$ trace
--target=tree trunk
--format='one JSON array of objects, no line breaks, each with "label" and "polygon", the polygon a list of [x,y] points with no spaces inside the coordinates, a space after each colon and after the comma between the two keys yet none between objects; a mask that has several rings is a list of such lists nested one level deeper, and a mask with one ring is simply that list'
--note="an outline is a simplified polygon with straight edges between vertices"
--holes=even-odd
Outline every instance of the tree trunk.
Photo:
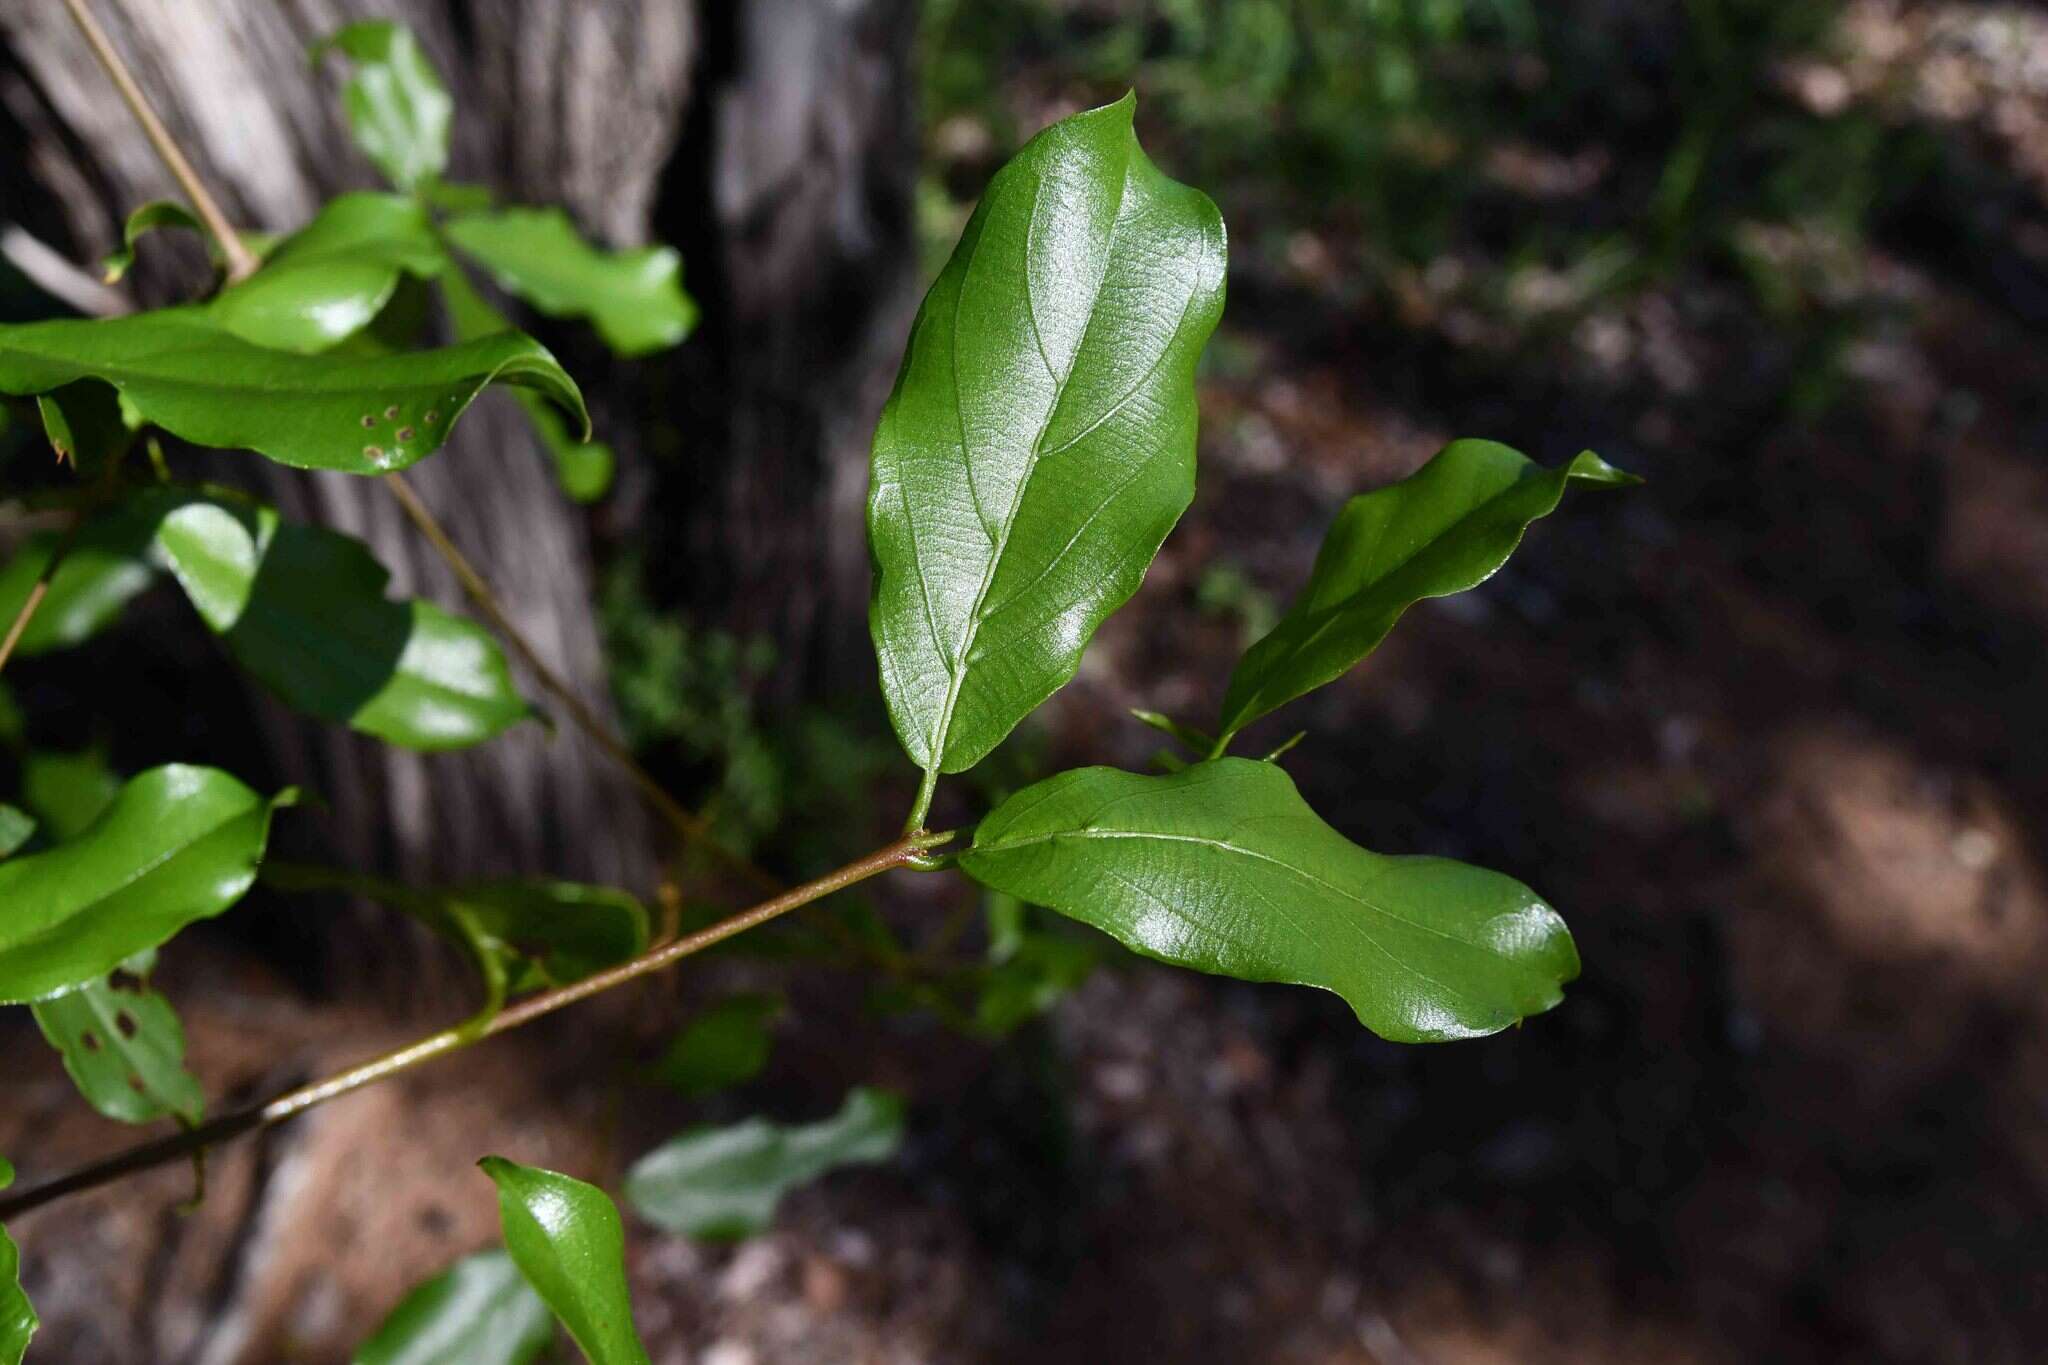
[{"label": "tree trunk", "polygon": [[[707,326],[681,355],[629,370],[556,328],[605,430],[630,465],[610,523],[638,524],[676,601],[706,618],[777,642],[789,686],[845,660],[858,632],[866,579],[858,510],[867,434],[886,388],[912,303],[911,190],[916,151],[907,69],[910,0],[825,5],[808,0],[686,6],[669,0],[397,0],[373,8],[411,24],[452,88],[457,107],[450,177],[487,184],[509,200],[565,204],[588,232],[619,245],[661,237],[684,245],[689,283],[706,304]],[[538,870],[629,883],[648,872],[649,827],[631,790],[578,733],[526,726],[469,754],[424,758],[296,722],[264,702],[265,735],[288,771],[331,801],[338,857],[426,877]],[[277,231],[301,223],[334,191],[373,184],[372,170],[349,142],[331,75],[308,72],[307,44],[372,7],[326,0],[95,0],[95,10],[176,137],[237,223]],[[474,409],[444,451],[409,475],[539,648],[589,699],[603,698],[588,520],[556,491],[548,464],[509,405],[497,400]],[[9,214],[86,260],[111,247],[128,207],[177,193],[57,3],[0,0],[0,94],[20,164],[0,167],[0,183],[33,188]],[[453,579],[374,480],[285,471],[250,460],[241,465],[288,512],[362,535],[394,574],[394,589],[461,605]],[[689,440],[676,469],[655,477],[632,468],[637,410],[653,391]],[[192,291],[194,271],[143,274],[152,303]]]},{"label": "tree trunk", "polygon": [[[90,0],[159,111],[237,224],[273,230],[295,227],[334,191],[371,185],[373,172],[348,141],[331,74],[308,74],[307,43],[371,11],[412,24],[458,102],[450,178],[488,184],[509,200],[565,204],[587,231],[617,245],[658,238],[679,244],[706,322],[674,357],[616,365],[570,328],[539,328],[575,372],[623,468],[619,492],[594,515],[607,535],[639,535],[672,600],[701,620],[774,640],[792,691],[872,671],[863,643],[866,572],[859,508],[868,438],[916,302],[911,197],[917,157],[908,68],[913,0]],[[341,1359],[405,1286],[494,1237],[487,1199],[466,1198],[469,1163],[504,1140],[570,1169],[587,1167],[602,1068],[588,1066],[587,1013],[492,1060],[460,1059],[369,1097],[340,1102],[216,1158],[213,1197],[191,1218],[170,1215],[178,1173],[49,1208],[16,1227],[45,1324],[36,1349],[52,1359],[186,1363]],[[266,701],[263,745],[331,803],[338,859],[442,877],[527,869],[634,884],[654,844],[636,797],[573,730],[525,726],[468,754],[423,759],[291,718]],[[177,193],[53,0],[0,0],[0,212],[84,262],[109,248],[130,206]],[[544,458],[506,403],[482,402],[412,480],[545,655],[591,699],[605,695],[593,609],[592,516],[562,498]],[[216,1011],[203,993],[181,991],[188,1013],[196,1067],[214,1095],[257,1093],[358,1060],[378,1044],[376,1011],[307,1015],[288,998]],[[394,589],[462,606],[456,586],[375,480],[292,472],[245,455],[232,464],[293,514],[362,535],[394,574]],[[51,1061],[0,1115],[0,1143],[30,1181],[47,1176],[110,1139],[86,1117]],[[665,463],[646,456],[635,425],[652,407],[685,436],[685,450]],[[184,276],[158,269],[140,284],[153,304],[192,292],[201,264],[188,254]],[[144,255],[159,266],[176,248],[152,240]],[[0,1046],[32,1048],[32,1034],[14,1032]]]}]

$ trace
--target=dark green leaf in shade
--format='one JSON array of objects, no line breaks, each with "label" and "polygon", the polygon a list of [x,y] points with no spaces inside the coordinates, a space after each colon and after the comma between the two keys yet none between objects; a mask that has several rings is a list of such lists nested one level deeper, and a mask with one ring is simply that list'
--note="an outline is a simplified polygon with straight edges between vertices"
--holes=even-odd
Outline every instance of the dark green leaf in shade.
[{"label": "dark green leaf in shade", "polygon": [[1196,430],[1195,363],[1223,308],[1224,225],[1209,198],[1164,176],[1141,151],[1132,128],[1133,98],[1052,124],[997,173],[919,312],[900,373],[875,435],[867,513],[876,573],[870,623],[892,722],[910,757],[929,773],[970,768],[1076,671],[1085,644],[1102,621],[1129,597],[1193,494]]},{"label": "dark green leaf in shade", "polygon": [[84,479],[98,478],[109,463],[124,454],[134,441],[135,433],[125,419],[116,391],[106,384],[81,380],[36,397],[47,438],[59,458],[71,464]]},{"label": "dark green leaf in shade", "polygon": [[[148,589],[155,580],[148,555],[164,506],[163,496],[153,492],[121,502],[92,516],[80,529],[53,574],[41,605],[26,627],[16,649],[25,657],[77,646],[116,622],[128,603]],[[37,532],[26,538],[0,573],[0,621],[11,621],[23,605],[62,540],[55,532]]]},{"label": "dark green leaf in shade", "polygon": [[1409,478],[1350,500],[1332,523],[1304,590],[1271,633],[1249,648],[1231,678],[1218,731],[1224,743],[1247,724],[1348,671],[1374,650],[1406,609],[1418,600],[1461,592],[1482,583],[1501,567],[1519,544],[1528,525],[1556,509],[1569,483],[1612,486],[1638,482],[1588,450],[1556,469],[1544,469],[1504,444],[1464,439],[1451,444]]},{"label": "dark green leaf in shade", "polygon": [[628,1171],[623,1196],[638,1214],[662,1229],[708,1240],[735,1240],[765,1231],[784,1192],[843,1165],[879,1163],[890,1158],[900,1145],[904,1120],[902,1100],[886,1092],[863,1087],[850,1091],[838,1114],[814,1124],[784,1127],[756,1117],[728,1127],[694,1129],[649,1152]]},{"label": "dark green leaf in shade", "polygon": [[131,212],[124,222],[122,245],[103,259],[102,266],[103,280],[110,285],[119,282],[133,265],[138,239],[150,231],[172,228],[190,230],[201,234],[206,241],[210,257],[218,258],[218,247],[195,214],[183,204],[175,201],[159,200],[145,203]]},{"label": "dark green leaf in shade", "polygon": [[550,316],[588,319],[613,351],[626,356],[643,356],[681,343],[696,323],[697,307],[681,287],[681,256],[668,246],[603,251],[586,240],[561,208],[507,208],[458,216],[446,223],[445,233],[458,249],[478,261],[502,288]]},{"label": "dark green leaf in shade", "polygon": [[342,891],[372,899],[412,915],[465,950],[478,966],[494,1003],[510,992],[564,985],[641,954],[648,944],[648,917],[642,904],[627,892],[605,887],[547,879],[503,880],[452,887],[417,887],[345,871],[280,864],[265,870],[266,885],[297,891]]},{"label": "dark green leaf in shade", "polygon": [[990,935],[989,964],[979,984],[974,1011],[975,1029],[985,1037],[1002,1038],[1052,1007],[1088,979],[1102,959],[1101,940],[1090,941],[1033,927],[1021,900],[992,891],[988,913]]},{"label": "dark green leaf in shade", "polygon": [[505,1245],[521,1271],[593,1365],[648,1365],[648,1358],[634,1330],[623,1261],[623,1228],[616,1208],[600,1188],[561,1174],[489,1155],[478,1164],[498,1186]]},{"label": "dark green leaf in shade", "polygon": [[259,346],[309,353],[325,350],[368,326],[393,298],[402,277],[433,278],[449,264],[422,205],[410,196],[361,192],[342,195],[329,202],[308,225],[277,243],[256,273],[224,290],[205,306],[208,316],[225,329]]},{"label": "dark green leaf in shade", "polygon": [[429,752],[464,747],[492,738],[531,713],[515,687],[502,649],[484,628],[423,601],[394,601],[385,596],[388,575],[361,542],[338,532],[281,521],[273,508],[224,498],[187,498],[162,516],[156,544],[207,626],[222,636],[235,660],[292,707],[405,747]]},{"label": "dark green leaf in shade", "polygon": [[47,1041],[60,1052],[66,1069],[87,1101],[104,1116],[127,1123],[144,1123],[168,1114],[195,1125],[204,1111],[204,1095],[198,1081],[184,1067],[185,1036],[174,1008],[155,991],[122,984],[110,976],[55,998],[34,1003],[30,1008]]},{"label": "dark green leaf in shade", "polygon": [[772,1048],[771,1027],[783,1008],[779,997],[763,994],[742,994],[723,999],[702,1012],[680,1031],[650,1070],[651,1075],[687,1097],[698,1098],[738,1085],[757,1075],[766,1064]]},{"label": "dark green leaf in shade", "polygon": [[530,387],[558,404],[586,433],[588,422],[579,391],[549,352],[537,342],[517,332],[503,332],[454,346],[399,355],[306,355],[260,347],[228,333],[197,308],[183,307],[102,320],[64,319],[0,327],[0,393],[40,394],[84,378],[98,378],[120,389],[140,416],[197,445],[251,449],[287,465],[371,475],[408,467],[438,450],[456,419],[483,388],[494,381]]},{"label": "dark green leaf in shade", "polygon": [[35,820],[25,812],[12,805],[0,802],[0,859],[11,856],[32,838],[37,827]]},{"label": "dark green leaf in shade", "polygon": [[[561,488],[576,502],[595,502],[610,489],[616,466],[615,454],[609,444],[579,437],[559,411],[537,395],[521,389],[512,390],[534,431],[553,460]],[[457,339],[467,340],[509,330],[511,323],[488,302],[458,266],[442,275],[441,286]]]},{"label": "dark green leaf in shade", "polygon": [[394,21],[368,20],[349,24],[314,46],[310,56],[316,62],[332,49],[350,58],[354,68],[344,89],[344,104],[356,143],[396,188],[409,191],[433,181],[445,169],[453,103],[433,66],[408,28]]},{"label": "dark green leaf in shade", "polygon": [[352,1365],[530,1365],[554,1340],[554,1322],[547,1305],[530,1286],[506,1251],[490,1250],[466,1257],[410,1292],[352,1356]]},{"label": "dark green leaf in shade", "polygon": [[83,833],[48,850],[0,863],[0,1003],[47,999],[104,977],[133,953],[162,944],[190,922],[219,914],[240,898],[252,883],[266,842],[272,811],[295,798],[290,790],[267,800],[225,772],[185,764],[149,769],[128,782],[105,812]]},{"label": "dark green leaf in shade", "polygon": [[[23,1355],[39,1324],[38,1317],[20,1284],[18,1249],[4,1228],[0,1226],[0,1365],[22,1365]],[[0,1157],[0,1190],[8,1187],[14,1180],[14,1169],[6,1159]]]},{"label": "dark green leaf in shade", "polygon": [[1227,757],[1154,778],[1101,767],[1068,771],[1017,793],[984,820],[959,865],[979,882],[1097,927],[1135,951],[1178,965],[1246,980],[1314,985],[1340,994],[1369,1029],[1393,1041],[1424,1042],[1487,1035],[1556,1005],[1580,963],[1560,916],[1523,885],[1503,875],[1442,858],[1378,855],[1354,845],[1314,814],[1281,767]]},{"label": "dark green leaf in shade", "polygon": [[79,751],[34,750],[22,759],[22,801],[42,826],[45,836],[58,843],[75,838],[91,826],[117,797],[124,781],[109,765],[106,754],[97,748]]}]

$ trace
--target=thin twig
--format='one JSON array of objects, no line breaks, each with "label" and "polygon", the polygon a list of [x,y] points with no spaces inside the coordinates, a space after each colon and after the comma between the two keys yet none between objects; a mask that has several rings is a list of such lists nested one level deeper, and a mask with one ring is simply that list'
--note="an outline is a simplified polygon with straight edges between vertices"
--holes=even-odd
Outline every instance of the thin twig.
[{"label": "thin twig", "polygon": [[45,598],[55,574],[75,542],[86,519],[83,511],[75,514],[38,576],[0,643],[0,670],[4,670]]},{"label": "thin twig", "polygon": [[230,283],[244,279],[255,271],[259,263],[240,238],[154,110],[136,80],[82,0],[64,0],[74,22],[164,164],[222,250]]},{"label": "thin twig", "polygon": [[384,482],[414,525],[454,573],[467,595],[548,692],[558,700],[576,726],[631,778],[647,800],[686,842],[694,840],[763,891],[780,890],[780,882],[716,840],[708,820],[684,807],[638,762],[627,745],[551,666],[545,663],[508,614],[493,589],[450,538],[445,529],[400,473],[385,474]]},{"label": "thin twig", "polygon": [[922,852],[953,837],[949,834],[909,836],[697,932],[567,986],[506,1006],[479,1029],[472,1023],[441,1030],[397,1050],[279,1096],[262,1105],[227,1114],[176,1135],[140,1145],[95,1164],[0,1199],[0,1219],[11,1218],[69,1194],[106,1184],[130,1174],[172,1162],[240,1135],[277,1124],[319,1105],[490,1037],[516,1029],[567,1006],[668,967],[711,946],[848,887],[909,863]]}]

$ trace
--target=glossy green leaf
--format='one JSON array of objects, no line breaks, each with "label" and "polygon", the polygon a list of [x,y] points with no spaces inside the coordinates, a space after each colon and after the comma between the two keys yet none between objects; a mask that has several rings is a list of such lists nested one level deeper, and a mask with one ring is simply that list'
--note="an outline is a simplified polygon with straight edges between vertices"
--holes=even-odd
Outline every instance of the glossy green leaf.
[{"label": "glossy green leaf", "polygon": [[109,765],[106,754],[98,749],[75,751],[33,750],[22,760],[22,799],[28,810],[36,816],[48,838],[60,842],[76,838],[96,822],[123,789],[123,780]]},{"label": "glossy green leaf", "polygon": [[10,856],[24,846],[33,836],[37,827],[36,821],[24,811],[12,805],[0,802],[0,860]]},{"label": "glossy green leaf", "polygon": [[266,800],[223,771],[171,764],[144,772],[127,783],[109,808],[85,832],[49,850],[0,862],[0,1003],[33,1001],[61,994],[105,976],[133,953],[159,945],[194,920],[218,915],[241,897],[253,882],[274,809],[295,799],[291,791]]},{"label": "glossy green leaf", "polygon": [[558,404],[582,430],[589,424],[579,391],[549,352],[529,337],[508,331],[450,347],[392,356],[310,356],[256,346],[221,329],[200,309],[183,307],[102,320],[65,319],[0,327],[0,392],[32,396],[89,377],[115,385],[143,417],[198,445],[251,449],[287,465],[371,474],[409,467],[439,448],[456,420],[484,387],[496,381],[532,388]]},{"label": "glossy green leaf", "polygon": [[734,1240],[766,1230],[784,1193],[837,1167],[887,1161],[899,1147],[903,1130],[903,1102],[893,1094],[863,1087],[851,1090],[837,1115],[813,1124],[784,1127],[757,1117],[729,1127],[694,1129],[651,1151],[629,1170],[623,1194],[635,1211],[657,1227],[707,1240]]},{"label": "glossy green leaf", "polygon": [[384,596],[389,575],[361,542],[335,531],[283,522],[270,507],[219,498],[186,498],[162,517],[155,541],[195,608],[240,665],[292,707],[408,748],[434,751],[465,747],[492,738],[529,714],[496,640],[482,627],[423,601],[395,601]]},{"label": "glossy green leaf", "polygon": [[547,1305],[527,1282],[506,1251],[492,1250],[468,1256],[410,1292],[352,1357],[352,1365],[527,1365],[538,1358],[554,1339],[554,1324]]},{"label": "glossy green leaf", "polygon": [[1638,482],[1588,450],[1557,469],[1543,469],[1510,448],[1493,442],[1463,439],[1448,446],[1408,479],[1351,499],[1333,521],[1304,590],[1271,633],[1248,649],[1231,678],[1218,731],[1225,741],[1249,723],[1349,670],[1376,648],[1405,610],[1418,600],[1461,592],[1482,583],[1506,562],[1530,523],[1556,509],[1569,483],[1612,486]]},{"label": "glossy green leaf", "polygon": [[34,1003],[30,1008],[47,1041],[60,1052],[66,1069],[86,1100],[104,1116],[127,1123],[144,1123],[169,1114],[196,1125],[204,1110],[204,1093],[198,1081],[184,1068],[185,1036],[175,1010],[163,996],[148,989],[122,984],[110,976],[55,998]]},{"label": "glossy green leaf", "polygon": [[779,997],[762,994],[742,994],[723,999],[696,1016],[680,1031],[650,1070],[651,1075],[687,1097],[699,1098],[740,1084],[760,1073],[772,1051],[771,1027],[783,1008]]},{"label": "glossy green leaf", "polygon": [[122,245],[103,259],[102,266],[103,280],[109,284],[118,283],[133,266],[138,239],[150,231],[172,228],[199,232],[207,243],[209,254],[217,257],[218,249],[200,219],[182,203],[165,200],[149,201],[133,210],[125,220]]},{"label": "glossy green leaf", "polygon": [[506,1247],[520,1270],[594,1365],[647,1365],[648,1358],[634,1330],[623,1261],[623,1227],[613,1202],[597,1187],[561,1174],[491,1156],[478,1163],[497,1185]]},{"label": "glossy green leaf", "polygon": [[375,20],[350,23],[313,47],[311,55],[316,62],[330,50],[340,51],[355,65],[344,91],[344,104],[356,143],[396,188],[409,191],[435,179],[446,167],[453,103],[434,68],[409,29],[396,22]]},{"label": "glossy green leaf", "polygon": [[1192,498],[1196,434],[1195,363],[1222,310],[1225,243],[1222,221],[1208,197],[1163,176],[1139,149],[1130,97],[1046,128],[995,176],[923,306],[873,445],[868,524],[877,571],[870,620],[892,722],[910,757],[928,771],[958,771],[974,764],[1074,673],[1094,629],[1134,592],[1160,544]]},{"label": "glossy green leaf", "polygon": [[1416,1042],[1483,1036],[1553,1007],[1580,966],[1574,945],[1559,916],[1525,886],[1500,874],[1437,857],[1376,855],[1349,842],[1308,808],[1286,773],[1274,764],[1226,757],[1157,778],[1096,767],[1066,772],[1017,793],[983,821],[960,864],[977,881],[1093,925],[1135,951],[1197,970],[1250,980],[1318,986],[1341,995],[1369,1029],[1393,1041]]},{"label": "glossy green leaf", "polygon": [[[19,1281],[19,1250],[4,1229],[0,1226],[0,1365],[21,1365],[24,1353],[39,1324],[38,1318]],[[0,1157],[0,1189],[6,1189],[14,1181],[14,1170],[6,1159]]]},{"label": "glossy green leaf", "polygon": [[256,345],[300,352],[323,351],[368,326],[390,302],[403,275],[432,279],[448,265],[423,206],[412,197],[381,193],[351,193],[332,199],[308,225],[278,243],[255,274],[221,292],[206,307],[207,315],[225,329]]},{"label": "glossy green leaf", "polygon": [[611,349],[627,357],[644,355],[679,344],[694,326],[698,309],[681,287],[681,257],[672,247],[658,246],[621,250],[601,250],[585,240],[563,209],[551,208],[514,208],[455,216],[444,229],[455,246],[485,267],[500,286],[549,316],[589,319]]},{"label": "glossy green leaf", "polygon": [[123,416],[117,394],[109,386],[91,381],[80,381],[38,396],[36,400],[47,438],[56,454],[89,480],[100,476],[109,462],[118,459],[132,444],[136,434]]}]

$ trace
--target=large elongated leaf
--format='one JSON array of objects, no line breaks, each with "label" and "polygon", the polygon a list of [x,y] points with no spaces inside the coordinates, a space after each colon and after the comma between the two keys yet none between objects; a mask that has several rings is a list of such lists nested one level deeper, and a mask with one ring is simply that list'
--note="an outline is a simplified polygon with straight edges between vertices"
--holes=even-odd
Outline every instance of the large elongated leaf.
[{"label": "large elongated leaf", "polygon": [[295,799],[290,791],[266,800],[224,771],[170,764],[141,774],[127,783],[109,808],[82,834],[49,850],[0,862],[0,1003],[43,1000],[104,977],[130,955],[163,943],[189,922],[221,913],[242,896],[254,880],[274,809]]},{"label": "large elongated leaf", "polygon": [[960,866],[980,882],[1099,927],[1135,951],[1183,966],[1242,979],[1319,986],[1343,997],[1369,1029],[1394,1041],[1419,1042],[1487,1035],[1555,1005],[1579,966],[1575,947],[1559,916],[1525,886],[1503,875],[1442,858],[1381,856],[1354,845],[1315,815],[1277,765],[1227,757],[1158,778],[1095,767],[1064,773],[1016,793],[982,823]]},{"label": "large elongated leaf", "polygon": [[47,1041],[61,1053],[66,1069],[82,1094],[101,1114],[122,1122],[143,1123],[169,1114],[196,1125],[204,1110],[204,1091],[183,1064],[185,1039],[177,1013],[163,996],[146,988],[120,984],[108,977],[61,996],[32,1004],[32,1012]]},{"label": "large elongated leaf", "polygon": [[612,251],[598,249],[584,238],[560,208],[516,208],[460,215],[445,224],[450,241],[482,264],[502,287],[550,316],[588,318],[611,349],[625,356],[645,355],[680,343],[696,322],[697,307],[681,287],[681,257],[672,247],[658,246]]},{"label": "large elongated leaf", "polygon": [[432,181],[445,169],[453,103],[434,68],[408,28],[392,21],[370,20],[349,24],[314,46],[311,55],[315,62],[329,50],[339,50],[355,65],[344,91],[344,104],[356,142],[395,187],[408,191]]},{"label": "large elongated leaf", "polygon": [[491,1156],[478,1163],[497,1185],[506,1246],[520,1270],[594,1365],[648,1365],[648,1358],[634,1330],[623,1262],[623,1228],[616,1208],[601,1189],[565,1175]]},{"label": "large elongated leaf", "polygon": [[25,755],[22,761],[22,800],[37,818],[48,838],[60,843],[78,837],[97,821],[118,796],[124,784],[120,776],[112,769],[104,752],[96,748],[78,751],[36,750]]},{"label": "large elongated leaf", "polygon": [[757,1118],[724,1128],[701,1128],[687,1132],[647,1154],[628,1171],[623,1194],[637,1213],[661,1228],[709,1240],[733,1240],[766,1230],[784,1193],[841,1165],[881,1163],[896,1153],[903,1131],[903,1104],[897,1096],[865,1087],[850,1091],[838,1114],[813,1124],[785,1127]]},{"label": "large elongated leaf", "polygon": [[[0,1227],[0,1365],[20,1365],[29,1342],[39,1324],[38,1318],[19,1281],[19,1252],[4,1227]],[[0,1190],[13,1184],[14,1169],[6,1159],[0,1157]]]},{"label": "large elongated leaf", "polygon": [[493,1250],[466,1257],[408,1294],[352,1357],[352,1365],[529,1365],[555,1338],[549,1307],[529,1285],[506,1251]]},{"label": "large elongated leaf", "polygon": [[1255,719],[1345,673],[1374,650],[1406,609],[1418,600],[1464,591],[1485,581],[1507,561],[1530,523],[1554,510],[1571,482],[1611,486],[1637,482],[1588,450],[1559,468],[1546,470],[1507,446],[1487,441],[1455,441],[1409,478],[1350,500],[1331,525],[1306,587],[1272,632],[1249,649],[1231,676],[1219,731],[1224,741]]},{"label": "large elongated leaf", "polygon": [[222,329],[201,308],[184,307],[103,320],[62,319],[0,328],[0,393],[36,395],[85,378],[98,378],[120,389],[143,418],[202,446],[251,449],[287,465],[373,475],[410,466],[439,449],[456,419],[487,384],[501,382],[532,388],[558,403],[587,434],[588,421],[578,389],[544,346],[520,333],[504,332],[446,348],[389,356],[308,356],[256,346]]},{"label": "large elongated leaf", "polygon": [[223,291],[205,307],[209,315],[225,329],[257,345],[308,353],[324,350],[365,328],[391,300],[403,273],[431,279],[448,265],[423,206],[413,197],[379,193],[351,193],[332,199],[308,225],[278,243],[255,274]]},{"label": "large elongated leaf", "polygon": [[1030,711],[1073,675],[1093,630],[1134,592],[1160,544],[1192,498],[1196,431],[1194,364],[1222,309],[1225,242],[1222,221],[1207,197],[1164,176],[1139,149],[1130,97],[1046,128],[997,174],[923,306],[874,444],[867,521],[877,570],[870,622],[892,721],[910,757],[926,770],[959,771],[978,761]]},{"label": "large elongated leaf", "polygon": [[237,662],[293,707],[405,747],[431,751],[469,746],[495,736],[529,713],[496,640],[481,627],[423,601],[393,601],[384,596],[388,575],[361,542],[334,531],[283,522],[267,505],[184,496],[161,519],[155,542],[201,617],[224,641]]}]

